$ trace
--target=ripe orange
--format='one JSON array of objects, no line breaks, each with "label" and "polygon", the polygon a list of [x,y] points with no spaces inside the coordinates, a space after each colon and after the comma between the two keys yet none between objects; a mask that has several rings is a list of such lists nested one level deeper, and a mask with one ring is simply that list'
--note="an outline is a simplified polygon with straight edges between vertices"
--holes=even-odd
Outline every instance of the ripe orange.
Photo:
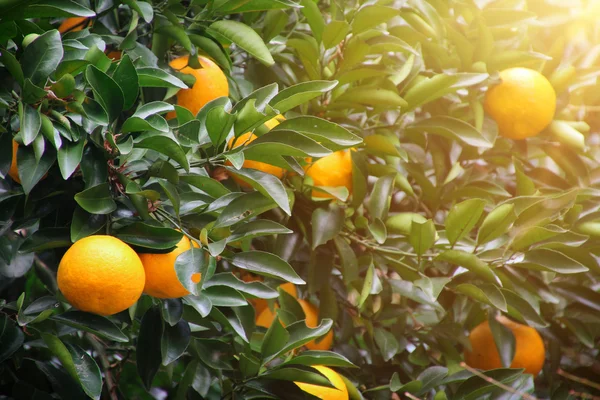
[{"label": "ripe orange", "polygon": [[88,18],[84,17],[72,17],[64,20],[59,27],[58,30],[61,33],[80,31],[85,27],[91,26],[91,19],[87,24],[83,22]]},{"label": "ripe orange", "polygon": [[[526,372],[535,376],[540,372],[543,366],[545,358],[545,349],[543,340],[539,334],[535,329],[528,326],[517,323],[503,316],[497,317],[497,319],[501,324],[510,329],[515,337],[516,345],[515,354],[510,366],[512,368],[524,368]],[[465,361],[470,367],[486,370],[501,368],[502,364],[488,321],[485,321],[473,329],[470,334],[469,339],[472,347],[472,351],[465,351]]]},{"label": "ripe orange", "polygon": [[104,235],[93,235],[79,240],[72,245],[64,255],[60,262],[57,276],[58,286],[63,295],[72,305],[80,310],[103,315],[111,315],[122,311],[134,305],[141,295],[144,287],[145,273],[141,262],[134,250],[125,243],[115,237]]},{"label": "ripe orange", "polygon": [[331,383],[335,386],[335,389],[317,385],[299,382],[294,382],[299,388],[306,392],[315,396],[320,399],[327,400],[348,400],[349,396],[347,388],[343,380],[337,372],[327,367],[323,366],[313,365],[311,367],[317,370],[328,378]]},{"label": "ripe orange", "polygon": [[[12,156],[10,170],[9,168],[8,174],[13,180],[19,184],[21,184],[21,181],[19,175],[17,161],[17,153],[19,145],[14,139],[12,142]],[[44,178],[45,180],[48,175],[48,173],[46,173],[42,178],[42,181]]]},{"label": "ripe orange", "polygon": [[122,58],[122,52],[118,50],[113,50],[111,51],[110,51],[106,54],[108,58],[118,61],[119,60]]},{"label": "ripe orange", "polygon": [[510,68],[500,72],[501,83],[490,88],[486,94],[484,105],[485,110],[497,123],[500,135],[509,138],[519,140],[538,135],[542,130],[548,126],[553,119],[556,107],[556,94],[550,82],[539,72],[525,68]]},{"label": "ripe orange", "polygon": [[[251,160],[245,160],[242,167],[246,168],[255,169],[275,176],[280,179],[284,176],[284,169],[279,167],[268,164],[263,162]],[[241,135],[237,138],[231,138],[228,143],[228,146],[231,150],[240,146],[244,146],[257,139],[257,136],[250,132],[248,132]],[[270,129],[271,129],[280,123],[276,117],[264,123]],[[233,174],[232,177],[242,187],[248,188],[251,186]],[[231,165],[231,163],[227,161],[227,165]]]},{"label": "ripe orange", "polygon": [[[298,301],[304,312],[306,318],[305,322],[308,327],[313,328],[317,327],[319,322],[318,317],[319,310],[315,306],[304,300],[298,299]],[[323,337],[312,341],[306,344],[306,347],[311,350],[327,350],[331,349],[333,340],[333,331],[331,330]],[[259,314],[256,321],[256,325],[262,327],[269,328],[275,319],[276,314],[267,307]]]},{"label": "ripe orange", "polygon": [[[312,178],[314,186],[338,187],[343,186],[347,188],[350,193],[352,192],[352,162],[350,150],[341,150],[320,159],[313,163],[308,165],[305,169],[307,175]],[[313,190],[311,196],[321,198],[335,198],[332,195],[315,190]]]},{"label": "ripe orange", "polygon": [[[174,59],[170,62],[170,66],[174,69],[186,74],[193,75],[197,80],[191,89],[180,89],[176,96],[178,105],[188,109],[192,114],[196,115],[201,108],[207,103],[219,97],[228,96],[229,91],[227,78],[220,68],[211,60],[207,58],[198,56],[202,69],[194,69],[188,66],[188,55]],[[176,114],[173,110],[166,115],[167,119],[176,118]]]},{"label": "ripe orange", "polygon": [[[262,311],[268,308],[267,300],[258,298],[259,299],[253,299],[249,302],[254,306],[256,315],[261,315]],[[292,296],[297,299],[298,298],[297,289],[294,284],[288,282],[283,284],[279,285],[283,290]]]},{"label": "ripe orange", "polygon": [[17,154],[18,148],[19,146],[17,142],[13,140],[12,143],[12,156],[10,168],[8,173],[11,178],[16,182],[20,184],[21,183],[18,172],[17,159]]},{"label": "ripe orange", "polygon": [[[190,293],[181,283],[178,278],[175,269],[175,263],[178,256],[191,248],[191,240],[184,235],[173,251],[161,254],[155,253],[141,253],[139,256],[144,267],[146,276],[144,292],[154,297],[161,298],[176,298],[185,296]],[[201,273],[194,273],[191,278],[193,283],[199,283],[201,278]],[[200,247],[197,243],[193,242],[194,247]]]}]

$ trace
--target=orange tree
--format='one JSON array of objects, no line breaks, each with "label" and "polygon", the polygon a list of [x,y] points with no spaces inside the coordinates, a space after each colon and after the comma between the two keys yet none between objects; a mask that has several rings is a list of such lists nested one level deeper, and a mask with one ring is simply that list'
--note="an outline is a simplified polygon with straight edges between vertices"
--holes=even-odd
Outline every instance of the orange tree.
[{"label": "orange tree", "polygon": [[381,0],[377,1],[207,0],[186,1],[98,0],[0,0],[0,174],[5,177],[0,183],[0,395],[7,398],[342,399],[441,399],[593,398],[600,395],[598,260],[600,228],[597,197],[598,151],[598,7],[594,1],[526,0]]}]

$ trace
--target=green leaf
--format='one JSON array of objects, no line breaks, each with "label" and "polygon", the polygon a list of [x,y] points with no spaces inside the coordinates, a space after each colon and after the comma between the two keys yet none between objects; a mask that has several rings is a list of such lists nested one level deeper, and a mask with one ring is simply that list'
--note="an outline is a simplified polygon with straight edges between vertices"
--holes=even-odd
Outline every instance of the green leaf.
[{"label": "green leaf", "polygon": [[265,284],[259,281],[245,282],[239,279],[231,273],[217,273],[204,283],[204,288],[208,288],[216,286],[225,286],[254,297],[266,299],[274,299],[279,297],[279,293]]},{"label": "green leaf", "polygon": [[131,245],[147,249],[164,250],[168,250],[173,248],[181,241],[183,234],[175,229],[159,226],[150,225],[140,222],[136,222],[119,229],[114,236]]},{"label": "green leaf", "polygon": [[270,198],[263,195],[259,192],[252,192],[250,193],[246,193],[240,196],[236,194],[236,198],[228,204],[225,207],[215,222],[214,228],[225,227],[230,226],[269,210],[277,207],[277,204]]},{"label": "green leaf", "polygon": [[262,194],[267,197],[271,198],[286,214],[291,215],[290,200],[287,192],[281,181],[276,177],[270,174],[260,171],[252,169],[245,169],[237,170],[230,167],[225,168],[233,173],[243,181],[249,184]]},{"label": "green leaf", "polygon": [[270,369],[260,376],[270,379],[281,380],[286,381],[301,382],[319,386],[334,388],[333,384],[329,380],[329,379],[314,369],[310,371],[304,369],[291,367],[285,367],[281,368]]},{"label": "green leaf", "polygon": [[304,7],[300,8],[302,13],[305,17],[310,27],[314,37],[319,43],[321,40],[325,26],[322,14],[317,3],[312,0],[301,0],[300,4]]},{"label": "green leaf", "polygon": [[125,343],[129,341],[129,337],[124,334],[116,325],[107,318],[97,315],[80,311],[67,311],[67,312],[51,317],[51,319],[60,323],[77,329],[86,331],[103,338],[109,340]]},{"label": "green leaf", "polygon": [[45,1],[30,5],[24,10],[26,18],[63,17],[77,16],[84,17],[95,17],[96,15],[92,10],[72,0],[45,0]]},{"label": "green leaf", "polygon": [[435,116],[412,124],[406,127],[406,133],[421,134],[425,132],[438,135],[452,139],[459,140],[471,146],[482,148],[491,148],[494,144],[494,140],[490,140],[479,131],[468,123],[458,119],[446,116]]},{"label": "green leaf", "polygon": [[374,340],[377,346],[380,350],[382,355],[385,362],[387,362],[393,358],[400,350],[400,346],[397,340],[393,334],[384,329],[380,328],[374,328]]},{"label": "green leaf", "polygon": [[12,53],[4,49],[0,50],[0,61],[21,87],[23,87],[25,79],[23,71],[21,65]]},{"label": "green leaf", "polygon": [[327,148],[333,151],[342,150],[360,144],[362,141],[361,137],[356,135],[339,125],[317,117],[311,116],[303,116],[284,120],[269,132],[285,131],[285,130],[297,132],[312,139]]},{"label": "green leaf", "polygon": [[288,263],[279,257],[273,254],[261,251],[252,251],[250,252],[245,252],[237,253],[232,257],[231,262],[234,265],[240,268],[254,272],[258,274],[278,279],[285,280],[292,283],[302,285],[306,283],[302,280]]},{"label": "green leaf", "polygon": [[86,211],[93,214],[108,214],[116,210],[117,206],[110,192],[110,188],[108,183],[102,183],[78,193],[74,197],[76,202]]},{"label": "green leaf", "polygon": [[138,96],[139,89],[138,76],[135,67],[128,54],[124,54],[121,59],[113,75],[113,79],[122,90],[124,97],[123,109],[127,110],[133,106]]},{"label": "green leaf", "polygon": [[396,174],[395,173],[380,177],[375,183],[367,204],[367,209],[370,213],[370,217],[374,219],[386,219],[391,200],[391,196],[393,191]]},{"label": "green leaf", "polygon": [[289,334],[285,328],[284,328],[279,320],[279,318],[275,318],[273,322],[267,331],[263,339],[261,346],[261,353],[264,358],[267,358],[277,353],[282,350],[287,343],[289,339]]},{"label": "green leaf", "polygon": [[515,337],[511,330],[499,322],[494,314],[490,313],[488,320],[491,332],[502,363],[502,367],[509,368],[515,355],[516,343]]},{"label": "green leaf", "polygon": [[507,302],[509,315],[514,318],[527,323],[537,328],[544,328],[548,326],[548,324],[532,306],[532,305],[514,292],[504,288],[499,290],[501,290]]},{"label": "green leaf", "polygon": [[161,69],[152,67],[144,67],[140,68],[137,68],[138,81],[140,87],[152,87],[173,88],[188,89],[188,86],[178,78],[168,73]]},{"label": "green leaf", "polygon": [[317,208],[313,211],[311,220],[312,232],[312,248],[314,249],[321,245],[326,243],[338,235],[343,226],[345,216],[342,208],[332,205],[327,208]]},{"label": "green leaf", "polygon": [[279,351],[273,355],[265,359],[266,363],[292,350],[300,347],[313,340],[321,337],[326,334],[331,330],[333,323],[332,319],[322,319],[320,325],[315,328],[310,328],[306,326],[305,321],[298,321],[286,327],[286,329],[290,335],[287,344]]},{"label": "green leaf", "polygon": [[342,355],[331,351],[313,351],[309,350],[301,353],[283,364],[284,365],[294,364],[295,365],[307,365],[305,366],[320,365],[347,368],[358,368]]},{"label": "green leaf", "polygon": [[6,315],[2,314],[0,317],[0,363],[12,356],[22,345],[24,341],[24,335],[21,329]]},{"label": "green leaf", "polygon": [[165,325],[161,339],[161,343],[162,365],[168,365],[180,358],[186,350],[190,342],[191,336],[191,332],[189,324],[185,320],[180,320],[173,326]]},{"label": "green leaf", "polygon": [[478,233],[477,239],[477,243],[480,244],[486,243],[499,237],[507,232],[510,226],[514,223],[517,218],[515,211],[515,204],[506,203],[497,207],[488,214],[483,221]]},{"label": "green leaf", "polygon": [[344,40],[350,31],[350,25],[345,21],[334,20],[326,24],[323,30],[322,39],[323,44],[326,50],[334,47],[338,45],[342,40]]},{"label": "green leaf", "polygon": [[36,109],[28,105],[23,105],[23,110],[21,124],[21,133],[23,140],[23,144],[28,147],[36,138],[40,130],[42,121],[41,119],[40,112]]},{"label": "green leaf", "polygon": [[231,235],[227,238],[227,242],[239,241],[244,239],[248,239],[263,236],[272,235],[287,234],[294,233],[292,231],[282,225],[270,220],[263,220],[259,219],[259,220],[250,221],[234,230]]},{"label": "green leaf", "polygon": [[558,251],[550,249],[537,249],[526,252],[522,262],[512,264],[518,267],[525,267],[523,268],[538,270],[554,272],[561,274],[573,274],[577,273],[588,272],[588,268],[577,261]]},{"label": "green leaf", "polygon": [[391,19],[399,14],[399,10],[395,8],[376,5],[362,7],[356,14],[352,22],[352,31],[354,35],[356,35]]},{"label": "green leaf", "polygon": [[28,46],[24,51],[20,61],[21,66],[23,70],[23,75],[25,79],[30,79],[33,84],[39,86],[44,87],[48,78],[55,70],[63,57],[63,50],[60,33],[56,30],[51,30],[41,35]]},{"label": "green leaf", "polygon": [[18,172],[23,190],[25,194],[29,194],[35,185],[43,178],[54,163],[56,159],[56,152],[52,147],[46,148],[41,158],[37,160],[34,150],[30,147],[19,146],[17,153],[17,160]]},{"label": "green leaf", "polygon": [[409,242],[414,249],[417,254],[422,255],[433,246],[436,240],[436,229],[433,221],[429,220],[425,222],[421,223],[414,220],[412,221],[411,230],[409,236]]},{"label": "green leaf", "polygon": [[166,120],[159,115],[174,110],[173,105],[160,101],[155,101],[143,105],[129,118],[125,122],[121,128],[122,133],[145,131],[154,131],[168,133],[169,131],[169,126]]},{"label": "green leaf", "polygon": [[202,281],[206,280],[207,270],[210,261],[209,254],[204,250],[197,248],[190,248],[190,249],[180,254],[177,258],[174,267],[179,281],[186,290],[194,295],[198,295],[198,284],[195,284],[192,280],[192,275],[196,273],[202,273],[200,285],[202,285]]},{"label": "green leaf", "polygon": [[272,66],[275,62],[271,54],[261,38],[253,29],[243,23],[231,20],[221,20],[212,23],[209,28],[209,32],[236,44],[240,48],[244,50],[267,66]]},{"label": "green leaf", "polygon": [[497,286],[490,284],[480,284],[476,285],[469,283],[465,283],[456,286],[454,289],[458,292],[466,295],[476,300],[490,305],[504,312],[507,312],[507,303],[502,293]]},{"label": "green leaf", "polygon": [[85,79],[92,88],[95,100],[99,103],[106,112],[109,118],[109,122],[116,120],[119,116],[124,107],[124,95],[122,90],[120,87],[114,80],[99,69],[92,65],[88,65],[85,72]]},{"label": "green leaf", "polygon": [[58,151],[58,162],[62,177],[65,181],[73,174],[79,165],[83,156],[83,152],[85,141],[86,140],[82,139],[77,142],[73,143],[65,142]]},{"label": "green leaf", "polygon": [[371,106],[384,106],[388,108],[394,108],[399,107],[403,108],[408,106],[408,103],[401,97],[398,94],[395,90],[383,89],[381,88],[368,86],[364,87],[361,86],[348,89],[345,93],[338,97],[336,101],[353,103]]},{"label": "green leaf", "polygon": [[69,247],[71,244],[67,228],[43,228],[28,236],[20,247],[19,250],[23,252],[38,252],[49,249],[64,247]]},{"label": "green leaf", "polygon": [[187,171],[189,171],[189,163],[184,151],[176,141],[166,136],[155,135],[143,139],[135,144],[134,148],[145,148],[154,150],[167,156],[174,160]]},{"label": "green leaf", "polygon": [[375,272],[374,269],[374,265],[371,258],[369,263],[361,291],[360,296],[358,300],[358,309],[362,309],[368,297],[371,292],[373,287],[374,277]]},{"label": "green leaf", "polygon": [[69,352],[73,362],[77,377],[85,393],[90,397],[94,399],[100,399],[103,381],[100,369],[93,358],[83,349],[79,346],[67,343],[65,345]]},{"label": "green leaf", "polygon": [[454,206],[447,215],[445,223],[446,229],[446,235],[451,245],[455,244],[469,233],[475,226],[483,213],[486,202],[481,199],[469,199]]},{"label": "green leaf", "polygon": [[158,371],[162,360],[161,352],[157,350],[161,348],[161,340],[163,329],[163,320],[160,314],[160,310],[156,307],[151,307],[144,315],[142,319],[136,349],[136,358],[137,370],[144,386],[149,391],[154,377]]},{"label": "green leaf", "polygon": [[239,292],[236,289],[224,286],[217,287],[213,286],[211,287],[205,287],[202,292],[206,296],[207,296],[213,305],[217,307],[237,307],[244,306],[248,304],[244,296]]},{"label": "green leaf", "polygon": [[275,109],[282,113],[286,112],[297,106],[305,103],[312,99],[321,95],[331,90],[337,86],[338,81],[310,81],[297,84],[289,87],[281,91],[274,97],[270,100],[269,104]]},{"label": "green leaf", "polygon": [[436,261],[445,261],[455,265],[463,267],[474,273],[483,279],[493,284],[499,285],[501,283],[488,264],[475,255],[461,250],[447,250],[436,257]]}]

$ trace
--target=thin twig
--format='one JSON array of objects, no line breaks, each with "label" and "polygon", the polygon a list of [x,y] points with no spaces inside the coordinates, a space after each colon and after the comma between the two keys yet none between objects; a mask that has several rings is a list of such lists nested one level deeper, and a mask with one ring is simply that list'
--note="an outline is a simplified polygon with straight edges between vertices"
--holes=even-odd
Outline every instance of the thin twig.
[{"label": "thin twig", "polygon": [[590,387],[596,389],[600,390],[600,384],[596,383],[593,382],[587,379],[583,378],[577,376],[564,371],[562,369],[558,369],[557,374],[564,377],[568,379],[579,383]]},{"label": "thin twig", "polygon": [[465,369],[489,383],[490,383],[510,393],[515,394],[526,400],[539,400],[533,396],[526,393],[521,392],[510,387],[490,377],[485,375],[477,370],[468,366],[465,362],[461,362],[460,366]]},{"label": "thin twig", "polygon": [[88,340],[97,354],[104,372],[105,381],[106,381],[108,395],[111,400],[118,400],[118,397],[116,393],[117,387],[110,370],[110,363],[107,357],[105,350],[103,346],[94,335],[87,333],[85,335]]},{"label": "thin twig", "polygon": [[569,391],[569,393],[570,395],[580,397],[581,399],[588,400],[600,400],[600,398],[599,396],[595,396],[587,393],[578,392],[576,391],[573,390]]},{"label": "thin twig", "polygon": [[405,392],[404,395],[410,399],[413,400],[423,400],[415,396],[408,392]]}]

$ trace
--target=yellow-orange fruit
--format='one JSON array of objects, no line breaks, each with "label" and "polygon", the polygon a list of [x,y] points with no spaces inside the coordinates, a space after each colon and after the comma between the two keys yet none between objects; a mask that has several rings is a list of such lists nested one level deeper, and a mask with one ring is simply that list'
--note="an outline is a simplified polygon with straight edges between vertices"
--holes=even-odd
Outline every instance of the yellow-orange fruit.
[{"label": "yellow-orange fruit", "polygon": [[[185,296],[191,293],[180,283],[175,268],[175,263],[178,256],[191,248],[192,241],[184,235],[173,251],[161,254],[155,253],[144,253],[138,254],[145,270],[146,276],[144,291],[145,293],[158,298],[176,298]],[[192,283],[199,283],[201,278],[201,273],[196,273],[191,276]],[[194,247],[200,247],[197,243],[193,242]]]},{"label": "yellow-orange fruit", "polygon": [[64,20],[58,28],[58,31],[61,33],[69,32],[80,31],[86,27],[90,26],[91,20],[86,24],[85,21],[88,18],[82,17],[72,17]]},{"label": "yellow-orange fruit", "polygon": [[[300,299],[298,301],[304,312],[306,325],[311,328],[317,327],[319,322],[318,317],[319,311],[315,306],[304,300]],[[306,344],[306,347],[311,350],[327,350],[331,349],[333,341],[333,332],[331,329],[326,335],[318,340],[313,340]],[[269,328],[275,319],[276,314],[267,307],[259,314],[256,321],[256,325],[262,327]]]},{"label": "yellow-orange fruit", "polygon": [[[510,365],[511,368],[524,368],[526,372],[535,376],[538,375],[542,368],[545,360],[545,348],[543,340],[537,331],[533,328],[513,321],[503,316],[498,316],[497,321],[512,331],[515,338],[516,349],[514,357]],[[466,350],[464,355],[466,363],[471,367],[484,370],[488,370],[502,368],[502,363],[490,327],[489,322],[485,321],[473,329],[470,333],[469,339],[472,347],[471,351]]]},{"label": "yellow-orange fruit", "polygon": [[556,107],[556,94],[550,82],[539,72],[525,68],[510,68],[500,72],[501,83],[490,88],[486,94],[484,104],[485,111],[495,120],[498,126],[500,135],[512,139],[519,140],[538,135],[542,130],[548,126],[553,119]]},{"label": "yellow-orange fruit", "polygon": [[[255,169],[275,176],[280,179],[283,177],[285,171],[282,168],[258,161],[250,160],[245,160],[242,167],[246,168]],[[236,148],[243,145],[246,145],[255,140],[257,136],[250,132],[240,135],[237,139],[231,138],[228,144],[228,148]],[[251,186],[239,178],[234,174],[232,174],[233,179],[241,186],[247,188]],[[229,161],[227,164],[232,165]]]},{"label": "yellow-orange fruit", "polygon": [[[312,178],[314,186],[336,187],[343,186],[347,188],[350,193],[352,193],[352,162],[350,150],[341,150],[320,159],[313,163],[308,165],[305,169],[307,175]],[[332,195],[315,190],[313,190],[311,196],[321,198],[334,198]]]},{"label": "yellow-orange fruit", "polygon": [[[170,62],[170,66],[174,69],[185,74],[189,74],[194,76],[196,80],[192,88],[179,90],[176,96],[178,105],[188,109],[192,114],[196,115],[201,108],[209,102],[217,98],[229,95],[229,91],[227,78],[221,69],[211,60],[207,58],[199,56],[198,59],[203,68],[199,69],[194,69],[188,66],[188,62],[189,56],[186,55],[175,59]],[[176,114],[173,110],[166,115],[167,119],[176,118]]]},{"label": "yellow-orange fruit", "polygon": [[135,251],[125,243],[115,237],[104,235],[93,235],[79,240],[72,245],[64,255],[60,262],[57,275],[58,287],[66,299],[75,307],[80,310],[106,316],[120,312],[134,305],[141,295],[144,287],[145,275],[141,261]]},{"label": "yellow-orange fruit", "polygon": [[330,388],[317,385],[299,382],[293,382],[304,391],[315,396],[320,399],[327,400],[348,400],[349,394],[346,386],[343,380],[337,372],[327,367],[323,366],[313,365],[311,367],[317,370],[330,380],[335,388]]}]

